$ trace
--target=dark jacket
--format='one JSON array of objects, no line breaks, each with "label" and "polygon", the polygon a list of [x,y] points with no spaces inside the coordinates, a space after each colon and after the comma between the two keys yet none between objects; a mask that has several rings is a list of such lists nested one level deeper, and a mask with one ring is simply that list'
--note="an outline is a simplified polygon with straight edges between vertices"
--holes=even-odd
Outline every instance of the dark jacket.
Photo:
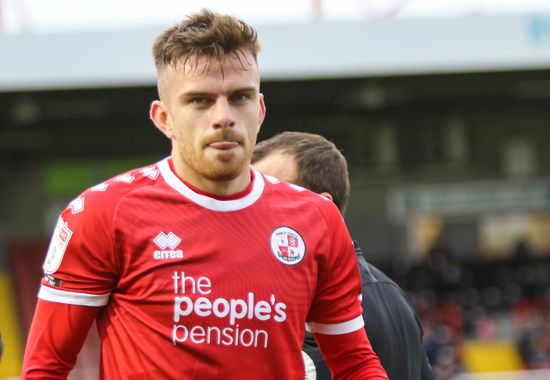
[{"label": "dark jacket", "polygon": [[[422,328],[415,310],[402,289],[381,271],[366,261],[358,244],[354,241],[355,248],[362,281],[362,295],[363,317],[367,334],[374,350],[378,355],[387,373],[390,380],[433,380],[434,376],[425,351],[422,344]],[[331,379],[331,375],[317,346],[311,334],[306,333],[303,350],[312,360],[315,365],[317,374],[316,380],[326,380]]]}]

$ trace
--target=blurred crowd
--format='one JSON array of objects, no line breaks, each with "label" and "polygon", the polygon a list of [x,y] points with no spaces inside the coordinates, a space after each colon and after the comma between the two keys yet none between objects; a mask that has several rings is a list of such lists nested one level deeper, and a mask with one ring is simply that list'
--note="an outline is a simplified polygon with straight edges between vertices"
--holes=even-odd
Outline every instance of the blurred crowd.
[{"label": "blurred crowd", "polygon": [[438,380],[450,379],[454,376],[467,370],[463,358],[464,343],[468,341],[505,341],[512,342],[521,361],[522,369],[550,369],[550,255],[531,251],[525,241],[520,241],[514,251],[507,257],[489,260],[462,260],[444,246],[434,246],[427,254],[424,261],[415,264],[398,261],[383,269],[405,290],[416,305],[424,330],[424,343],[431,363]]}]

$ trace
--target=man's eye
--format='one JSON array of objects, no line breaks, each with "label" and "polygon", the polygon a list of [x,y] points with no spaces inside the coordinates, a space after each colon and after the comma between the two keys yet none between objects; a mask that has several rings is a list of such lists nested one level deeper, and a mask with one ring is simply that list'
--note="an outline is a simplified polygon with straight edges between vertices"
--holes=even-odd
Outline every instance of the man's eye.
[{"label": "man's eye", "polygon": [[202,105],[207,103],[207,99],[203,97],[196,97],[191,99],[191,103],[198,105]]},{"label": "man's eye", "polygon": [[232,97],[234,101],[244,101],[250,98],[248,94],[243,93],[241,94],[236,94]]}]

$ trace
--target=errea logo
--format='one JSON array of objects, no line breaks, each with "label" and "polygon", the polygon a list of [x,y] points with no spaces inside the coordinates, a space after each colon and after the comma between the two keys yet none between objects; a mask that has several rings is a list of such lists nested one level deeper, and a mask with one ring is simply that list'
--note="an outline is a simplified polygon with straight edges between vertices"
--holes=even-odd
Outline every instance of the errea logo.
[{"label": "errea logo", "polygon": [[85,199],[83,196],[79,196],[79,197],[73,200],[69,205],[71,212],[73,215],[81,212],[84,211],[85,203]]},{"label": "errea logo", "polygon": [[176,248],[176,247],[181,241],[181,239],[172,232],[170,232],[167,234],[163,233],[165,232],[161,232],[155,237],[154,241],[157,246],[162,249],[169,247],[172,249]]},{"label": "errea logo", "polygon": [[160,173],[160,171],[152,167],[149,167],[145,168],[140,171],[143,175],[148,177],[153,180],[156,180]]},{"label": "errea logo", "polygon": [[136,178],[129,173],[125,173],[127,174],[120,175],[115,178],[114,177],[114,181],[127,183],[128,184],[132,183],[134,180]]},{"label": "errea logo", "polygon": [[181,240],[178,236],[171,232],[167,234],[161,231],[152,241],[161,249],[153,251],[153,258],[156,260],[162,260],[179,258],[183,258],[183,250],[175,248],[180,244]]}]

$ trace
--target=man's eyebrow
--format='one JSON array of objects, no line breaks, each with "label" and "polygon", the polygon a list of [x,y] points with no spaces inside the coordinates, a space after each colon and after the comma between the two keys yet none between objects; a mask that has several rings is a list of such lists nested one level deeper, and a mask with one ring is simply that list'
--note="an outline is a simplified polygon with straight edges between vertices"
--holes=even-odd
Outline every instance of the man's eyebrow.
[{"label": "man's eyebrow", "polygon": [[193,97],[208,96],[212,94],[206,91],[189,91],[187,92],[181,93],[179,96],[180,99]]},{"label": "man's eyebrow", "polygon": [[[179,99],[187,99],[195,97],[205,97],[214,95],[214,93],[213,92],[203,91],[188,91],[179,95]],[[244,87],[232,89],[227,93],[229,95],[237,93],[245,93],[254,92],[256,91],[256,87],[252,86],[247,86],[249,87]]]},{"label": "man's eyebrow", "polygon": [[230,91],[230,93],[250,92],[252,92],[256,91],[256,87],[252,86],[248,87],[238,88]]}]

